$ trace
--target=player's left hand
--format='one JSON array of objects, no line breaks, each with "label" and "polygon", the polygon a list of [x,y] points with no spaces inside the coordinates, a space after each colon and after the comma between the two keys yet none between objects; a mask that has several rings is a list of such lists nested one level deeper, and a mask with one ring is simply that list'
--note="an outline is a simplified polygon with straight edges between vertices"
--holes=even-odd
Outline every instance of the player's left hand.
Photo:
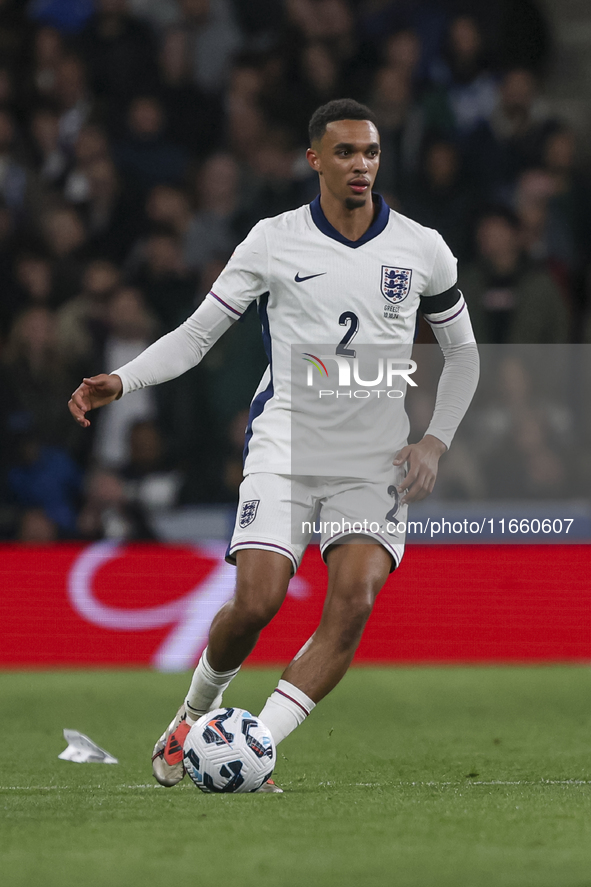
[{"label": "player's left hand", "polygon": [[432,492],[436,479],[439,459],[447,448],[443,442],[431,435],[427,435],[418,443],[407,445],[398,452],[392,464],[400,466],[408,462],[408,471],[406,476],[397,488],[401,496],[401,504],[406,504],[424,499]]}]

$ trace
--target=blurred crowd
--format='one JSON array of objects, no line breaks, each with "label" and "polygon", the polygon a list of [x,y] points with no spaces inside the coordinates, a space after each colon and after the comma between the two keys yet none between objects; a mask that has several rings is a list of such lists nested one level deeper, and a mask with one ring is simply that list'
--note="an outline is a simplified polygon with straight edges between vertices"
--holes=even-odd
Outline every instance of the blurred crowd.
[{"label": "blurred crowd", "polygon": [[[369,104],[378,116],[383,152],[377,188],[392,207],[441,232],[460,260],[460,284],[468,300],[478,341],[493,344],[591,342],[588,293],[591,234],[591,190],[576,133],[544,101],[544,79],[552,52],[551,33],[533,0],[127,0],[0,0],[0,418],[0,537],[27,540],[119,538],[153,539],[153,514],[183,504],[234,502],[241,477],[241,451],[249,401],[266,364],[256,313],[249,311],[198,366],[180,379],[130,395],[93,416],[89,432],[74,425],[65,405],[82,376],[115,369],[194,312],[236,246],[256,221],[311,201],[318,184],[305,160],[308,119],[318,104],[347,95]],[[422,327],[418,341],[428,341],[429,331]]]},{"label": "blurred crowd", "polygon": [[[449,452],[440,463],[436,486],[429,499],[470,502],[480,506],[483,515],[488,504],[503,501],[541,502],[575,500],[588,505],[591,500],[591,348],[569,345],[507,345],[480,345],[481,379],[470,408],[459,428]],[[409,389],[406,404],[411,424],[411,437],[414,441],[424,434],[433,411],[437,382],[441,369],[441,357],[435,344],[416,345],[413,356],[417,363],[417,389]]]}]

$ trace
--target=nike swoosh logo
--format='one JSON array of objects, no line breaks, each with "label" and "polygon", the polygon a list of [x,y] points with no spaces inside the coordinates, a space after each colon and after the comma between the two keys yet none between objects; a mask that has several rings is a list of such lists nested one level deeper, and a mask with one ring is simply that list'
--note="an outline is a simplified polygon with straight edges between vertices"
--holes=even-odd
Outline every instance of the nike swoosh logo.
[{"label": "nike swoosh logo", "polygon": [[316,277],[325,275],[328,272],[323,272],[306,276],[304,277],[300,277],[298,272],[295,276],[294,280],[298,283],[306,281]]}]

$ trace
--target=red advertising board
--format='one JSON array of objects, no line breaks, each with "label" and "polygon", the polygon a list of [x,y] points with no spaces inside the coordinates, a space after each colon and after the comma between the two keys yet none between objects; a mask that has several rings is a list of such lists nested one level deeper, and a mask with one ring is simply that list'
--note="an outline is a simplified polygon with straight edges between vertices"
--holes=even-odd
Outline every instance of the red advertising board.
[{"label": "red advertising board", "polygon": [[[69,544],[44,547],[5,545],[0,548],[0,667],[121,666],[151,666],[165,670],[180,670],[192,667],[206,642],[208,627],[215,612],[232,594],[235,570],[225,563],[220,546],[119,545],[109,541],[86,546]],[[355,659],[359,663],[572,661],[591,660],[591,549],[584,545],[465,545],[409,545],[402,564],[381,593]],[[253,664],[286,663],[316,629],[321,614],[327,574],[316,547],[308,551],[280,614],[264,632],[249,662]]]}]

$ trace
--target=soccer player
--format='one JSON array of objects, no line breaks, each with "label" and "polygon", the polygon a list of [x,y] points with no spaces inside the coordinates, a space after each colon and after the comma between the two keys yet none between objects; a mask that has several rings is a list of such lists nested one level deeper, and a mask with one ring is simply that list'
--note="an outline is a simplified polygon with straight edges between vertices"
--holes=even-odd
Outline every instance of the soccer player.
[{"label": "soccer player", "polygon": [[[203,303],[185,323],[153,344],[138,357],[113,373],[84,379],[69,401],[70,412],[83,427],[90,425],[86,413],[135,390],[171,379],[190,369],[256,299],[269,365],[252,402],[246,437],[244,475],[234,533],[228,549],[228,559],[237,566],[235,595],[217,614],[184,702],[154,748],[153,773],[161,785],[172,786],[184,777],[182,745],[194,721],[221,704],[222,694],[256,644],[259,634],[279,610],[311,536],[312,523],[319,516],[322,522],[321,552],[328,568],[328,588],[319,628],[290,662],[259,716],[279,744],[339,682],[348,669],[380,589],[402,558],[405,535],[399,531],[408,503],[421,500],[433,490],[440,456],[445,452],[472,398],[478,379],[478,356],[466,305],[457,285],[456,261],[440,235],[391,210],[372,190],[380,159],[379,135],[372,110],[350,99],[340,99],[319,107],[310,120],[308,162],[319,175],[320,195],[310,204],[257,223],[235,252]],[[301,404],[293,404],[292,350],[317,361],[309,343],[331,342],[334,359],[347,378],[345,361],[356,364],[352,338],[368,346],[411,349],[419,307],[433,329],[445,357],[432,421],[421,441],[407,445],[408,423],[401,401],[397,402],[398,420],[370,426],[369,432],[344,444],[341,454],[317,452],[308,461],[290,450]],[[353,420],[359,402],[324,379],[330,394],[347,395],[347,418]],[[346,439],[347,426],[328,408],[327,434],[336,423]],[[280,791],[271,781],[261,790]],[[326,371],[327,355],[319,354]]]}]

